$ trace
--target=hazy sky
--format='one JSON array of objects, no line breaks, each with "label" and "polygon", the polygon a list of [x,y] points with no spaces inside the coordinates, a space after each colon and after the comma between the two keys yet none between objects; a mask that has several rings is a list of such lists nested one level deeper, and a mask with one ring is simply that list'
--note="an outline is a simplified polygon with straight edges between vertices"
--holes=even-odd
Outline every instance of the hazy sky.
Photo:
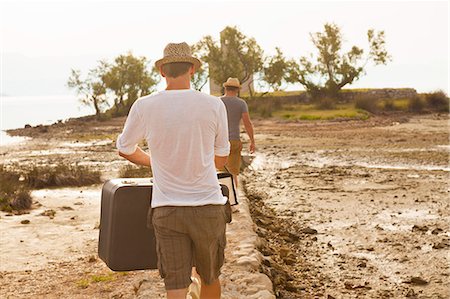
[{"label": "hazy sky", "polygon": [[[142,1],[0,1],[0,34],[2,93],[10,95],[51,95],[72,93],[65,85],[71,68],[78,68],[84,71],[95,66],[97,61],[104,58],[109,59],[130,50],[137,55],[143,55],[153,61],[161,57],[164,46],[169,42],[185,41],[192,44],[208,34],[218,38],[221,30],[228,25],[236,26],[245,34],[255,38],[267,54],[273,54],[276,46],[280,47],[288,58],[299,57],[313,51],[309,36],[310,32],[320,31],[326,22],[333,22],[341,27],[345,39],[344,50],[354,45],[367,47],[366,33],[369,28],[386,31],[387,48],[394,60],[386,66],[368,67],[366,76],[350,87],[412,87],[422,92],[440,89],[449,90],[449,6],[448,1],[378,1],[374,2],[322,1],[307,2],[303,1]],[[300,89],[298,85],[288,89]]]}]

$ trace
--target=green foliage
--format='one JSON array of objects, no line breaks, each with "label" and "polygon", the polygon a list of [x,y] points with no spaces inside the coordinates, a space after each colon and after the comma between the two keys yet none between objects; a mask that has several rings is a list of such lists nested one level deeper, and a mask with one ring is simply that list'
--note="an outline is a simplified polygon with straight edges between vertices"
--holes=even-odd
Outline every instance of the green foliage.
[{"label": "green foliage", "polygon": [[154,89],[159,81],[158,73],[155,67],[149,67],[149,63],[145,57],[134,57],[130,51],[127,55],[120,55],[114,59],[114,64],[105,63],[105,71],[100,74],[101,79],[105,86],[114,96],[115,116],[127,115],[132,104],[140,97],[149,94],[154,91]]},{"label": "green foliage", "polygon": [[[347,53],[341,53],[342,45],[342,35],[340,29],[336,24],[324,24],[324,31],[311,34],[311,39],[318,53],[315,57],[312,53],[309,57],[302,56],[298,62],[292,60],[288,62],[288,72],[286,76],[286,80],[291,83],[301,83],[313,98],[318,98],[326,96],[333,98],[337,97],[339,91],[345,86],[352,83],[360,78],[364,73],[364,69],[367,63],[372,60],[375,65],[385,64],[391,59],[385,48],[385,40],[384,31],[376,32],[372,29],[367,33],[370,50],[364,58],[364,50],[354,45]],[[315,58],[315,62],[311,61]]]},{"label": "green foliage", "polygon": [[[206,84],[208,80],[208,66],[204,63],[202,63],[201,67],[194,74],[192,78],[191,79],[192,87],[196,90],[201,91],[202,89]],[[193,54],[193,56],[199,56],[200,49],[200,45],[196,43],[196,45],[191,46],[191,51]]]},{"label": "green foliage", "polygon": [[263,51],[254,38],[247,37],[235,27],[227,27],[221,32],[220,39],[220,43],[215,40],[210,36],[206,36],[199,41],[194,47],[202,60],[208,64],[208,68],[210,80],[212,80],[219,85],[226,81],[228,77],[237,77],[241,82],[245,82],[253,77],[253,74],[262,70],[263,63],[262,59]]},{"label": "green foliage", "polygon": [[100,61],[97,67],[89,71],[88,76],[84,79],[81,78],[81,72],[77,70],[73,70],[67,84],[71,88],[76,89],[77,93],[80,97],[80,101],[87,105],[92,105],[96,111],[97,119],[104,120],[105,118],[102,113],[104,107],[108,106],[108,98],[113,96],[114,102],[114,110],[106,112],[106,117],[127,115],[132,104],[140,97],[149,94],[154,91],[159,79],[157,70],[153,67],[149,67],[149,63],[145,57],[134,57],[131,52],[124,55],[120,55],[114,59],[113,64],[106,61]]},{"label": "green foliage", "polygon": [[418,96],[417,96],[410,99],[409,100],[409,106],[408,104],[409,111],[414,112],[422,112],[425,106],[425,104],[423,100]]},{"label": "green foliage", "polygon": [[104,83],[101,79],[101,75],[105,70],[106,65],[104,63],[100,63],[98,67],[89,71],[88,76],[84,79],[81,78],[81,72],[78,70],[71,70],[71,75],[68,80],[67,87],[75,89],[77,93],[80,97],[80,101],[84,104],[88,106],[93,106],[96,112],[97,119],[100,119],[101,115],[102,109],[108,105],[106,94],[106,87]]},{"label": "green foliage", "polygon": [[273,91],[280,91],[283,83],[288,66],[288,64],[281,50],[277,46],[276,51],[276,55],[269,57],[267,62],[263,69],[263,79],[269,86]]},{"label": "green foliage", "polygon": [[443,112],[449,112],[449,99],[445,92],[441,90],[431,93],[425,95],[425,99],[427,106],[433,110]]}]

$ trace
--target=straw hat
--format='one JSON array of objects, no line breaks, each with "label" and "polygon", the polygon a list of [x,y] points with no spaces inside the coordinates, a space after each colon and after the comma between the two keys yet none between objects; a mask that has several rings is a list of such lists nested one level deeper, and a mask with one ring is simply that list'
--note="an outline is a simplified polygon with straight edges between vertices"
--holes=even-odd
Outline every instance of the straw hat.
[{"label": "straw hat", "polygon": [[194,66],[196,72],[201,65],[201,61],[198,59],[192,56],[190,47],[187,43],[184,42],[180,43],[170,43],[165,47],[164,52],[164,58],[160,59],[155,62],[156,67],[159,68],[163,65],[168,63],[181,62],[185,62],[192,63]]},{"label": "straw hat", "polygon": [[226,82],[224,84],[223,82],[223,87],[235,87],[240,88],[241,86],[239,80],[236,78],[230,78],[232,77],[228,78]]}]

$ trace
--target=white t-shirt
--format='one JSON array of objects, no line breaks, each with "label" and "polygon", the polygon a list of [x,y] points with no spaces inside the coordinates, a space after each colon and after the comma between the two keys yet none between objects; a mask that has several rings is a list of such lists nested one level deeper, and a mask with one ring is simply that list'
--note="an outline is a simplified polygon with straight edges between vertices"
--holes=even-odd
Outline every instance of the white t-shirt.
[{"label": "white t-shirt", "polygon": [[138,99],[131,108],[122,133],[118,137],[116,145],[120,152],[129,155],[135,152],[138,143],[145,138],[149,146],[153,176],[153,184],[152,207],[167,206],[198,206],[210,204],[225,204],[226,200],[222,195],[217,176],[214,160],[214,156],[228,156],[230,150],[226,109],[222,101],[218,98],[193,90],[166,90]]}]

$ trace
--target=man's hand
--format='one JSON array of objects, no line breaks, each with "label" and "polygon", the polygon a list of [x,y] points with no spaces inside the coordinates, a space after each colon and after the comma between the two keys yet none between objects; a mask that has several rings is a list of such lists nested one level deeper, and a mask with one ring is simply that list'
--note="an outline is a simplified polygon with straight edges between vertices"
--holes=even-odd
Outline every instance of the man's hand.
[{"label": "man's hand", "polygon": [[123,157],[133,163],[139,165],[151,167],[151,162],[150,155],[143,151],[141,148],[137,147],[136,151],[132,154],[131,155],[127,155],[123,153],[119,152],[119,155]]},{"label": "man's hand", "polygon": [[255,142],[254,141],[250,143],[249,150],[252,155],[256,150]]}]

